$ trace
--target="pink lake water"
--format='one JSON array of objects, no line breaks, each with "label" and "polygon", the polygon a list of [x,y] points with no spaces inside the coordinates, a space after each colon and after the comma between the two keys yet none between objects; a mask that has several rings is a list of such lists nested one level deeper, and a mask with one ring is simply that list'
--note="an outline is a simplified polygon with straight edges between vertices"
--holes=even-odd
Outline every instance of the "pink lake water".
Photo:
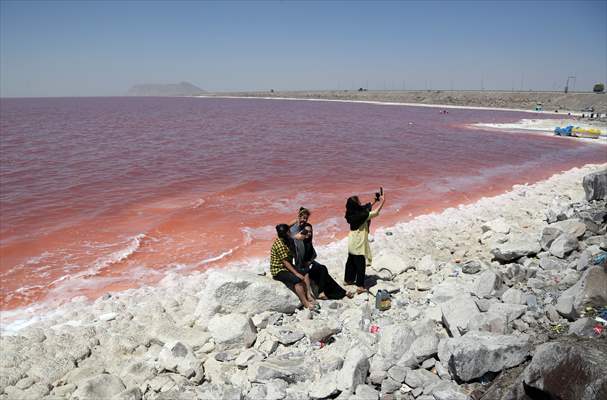
[{"label": "pink lake water", "polygon": [[513,184],[537,181],[576,166],[607,161],[604,147],[549,136],[470,129],[468,124],[514,122],[531,115],[515,112],[451,109],[447,115],[434,108],[349,103],[248,99],[187,98],[50,98],[44,99],[1,99],[0,228],[0,310],[11,310],[51,299],[67,300],[81,294],[93,298],[105,292],[155,283],[168,271],[193,271],[268,254],[276,223],[291,221],[300,205],[312,209],[316,241],[322,245],[343,237],[348,231],[343,215],[346,197],[355,194],[370,198],[380,185],[386,190],[387,206],[374,227],[389,225],[422,214],[509,190]]}]

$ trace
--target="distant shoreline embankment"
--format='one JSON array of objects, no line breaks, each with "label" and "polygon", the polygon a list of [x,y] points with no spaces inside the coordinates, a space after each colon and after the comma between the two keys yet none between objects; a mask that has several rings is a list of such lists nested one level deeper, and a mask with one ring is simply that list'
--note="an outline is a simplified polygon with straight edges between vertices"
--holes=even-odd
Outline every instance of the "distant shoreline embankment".
[{"label": "distant shoreline embankment", "polygon": [[262,91],[240,92],[223,92],[205,93],[206,96],[264,97],[339,100],[368,101],[423,104],[428,105],[448,105],[466,107],[480,107],[531,110],[535,109],[537,103],[541,103],[545,111],[553,112],[557,110],[564,112],[573,111],[582,113],[586,109],[593,108],[595,113],[607,114],[607,93],[592,93],[532,92],[480,91],[447,91],[439,90],[417,91],[369,91],[335,90],[333,91]]}]

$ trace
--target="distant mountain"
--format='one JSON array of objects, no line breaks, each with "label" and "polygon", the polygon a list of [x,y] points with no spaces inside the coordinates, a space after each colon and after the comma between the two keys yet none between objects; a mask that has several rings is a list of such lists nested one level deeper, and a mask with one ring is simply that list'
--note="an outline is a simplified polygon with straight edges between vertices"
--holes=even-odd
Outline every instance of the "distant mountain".
[{"label": "distant mountain", "polygon": [[132,86],[127,93],[128,96],[190,96],[204,94],[204,90],[188,82],[180,82],[182,83],[170,84],[141,84]]}]

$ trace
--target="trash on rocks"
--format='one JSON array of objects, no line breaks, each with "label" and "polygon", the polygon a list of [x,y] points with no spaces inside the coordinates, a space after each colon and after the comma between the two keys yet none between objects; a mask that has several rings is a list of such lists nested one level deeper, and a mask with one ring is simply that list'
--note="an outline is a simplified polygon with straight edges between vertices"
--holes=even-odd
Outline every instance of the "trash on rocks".
[{"label": "trash on rocks", "polygon": [[378,310],[383,311],[389,310],[391,307],[391,297],[390,293],[386,290],[381,289],[377,291],[376,296],[375,294],[376,301],[375,305]]},{"label": "trash on rocks", "polygon": [[385,234],[387,236],[391,236],[394,234],[392,232],[388,231],[386,231]]},{"label": "trash on rocks", "polygon": [[370,326],[370,330],[369,331],[374,334],[378,333],[380,329],[378,325],[373,324],[373,325]]},{"label": "trash on rocks", "polygon": [[596,324],[593,330],[596,335],[596,336],[600,336],[601,334],[604,330],[605,329],[604,325],[600,324]]}]

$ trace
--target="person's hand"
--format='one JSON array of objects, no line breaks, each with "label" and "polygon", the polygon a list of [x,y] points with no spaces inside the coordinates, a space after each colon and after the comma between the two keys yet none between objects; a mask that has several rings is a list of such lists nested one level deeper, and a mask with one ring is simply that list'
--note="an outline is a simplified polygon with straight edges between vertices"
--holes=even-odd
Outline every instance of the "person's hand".
[{"label": "person's hand", "polygon": [[306,239],[306,235],[301,232],[298,232],[298,233],[294,235],[294,239],[298,240],[302,240]]}]

